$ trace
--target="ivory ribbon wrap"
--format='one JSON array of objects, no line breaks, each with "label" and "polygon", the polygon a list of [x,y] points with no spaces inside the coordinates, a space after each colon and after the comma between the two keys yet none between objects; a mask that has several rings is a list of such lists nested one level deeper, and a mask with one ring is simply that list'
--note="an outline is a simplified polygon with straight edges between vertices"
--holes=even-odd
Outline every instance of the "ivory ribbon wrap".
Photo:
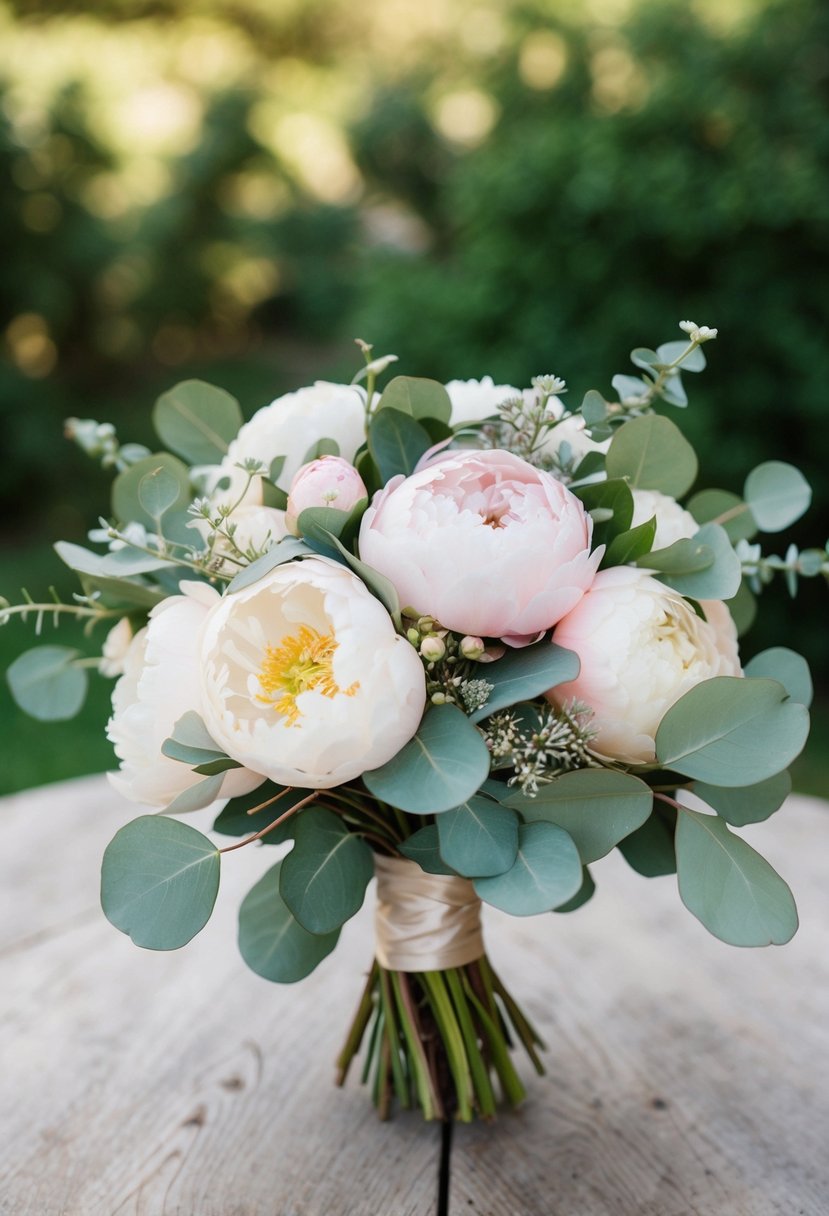
[{"label": "ivory ribbon wrap", "polygon": [[470,881],[456,876],[427,874],[412,860],[376,855],[374,859],[377,882],[377,904],[375,921],[377,961],[386,969],[407,972],[443,970],[463,965],[481,958],[484,952],[480,918],[481,904]]}]

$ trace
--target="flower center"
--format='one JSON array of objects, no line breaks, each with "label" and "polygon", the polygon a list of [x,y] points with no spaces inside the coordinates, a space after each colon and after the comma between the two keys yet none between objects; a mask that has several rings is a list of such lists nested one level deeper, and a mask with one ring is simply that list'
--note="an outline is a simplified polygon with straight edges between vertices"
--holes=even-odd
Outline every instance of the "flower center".
[{"label": "flower center", "polygon": [[262,692],[257,695],[257,700],[272,707],[287,719],[287,725],[295,725],[300,715],[296,700],[300,693],[316,690],[330,699],[338,695],[354,696],[359,687],[359,682],[355,682],[347,689],[341,689],[333,677],[333,657],[338,644],[333,635],[322,635],[308,626],[301,626],[298,634],[285,637],[279,647],[266,646],[265,658],[258,676]]}]

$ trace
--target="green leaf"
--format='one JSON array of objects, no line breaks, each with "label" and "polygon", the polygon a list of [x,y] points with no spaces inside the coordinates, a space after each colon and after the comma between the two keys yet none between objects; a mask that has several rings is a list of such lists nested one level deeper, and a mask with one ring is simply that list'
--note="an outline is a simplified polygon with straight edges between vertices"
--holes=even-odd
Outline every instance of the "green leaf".
[{"label": "green leaf", "polygon": [[548,822],[535,822],[519,826],[518,855],[512,867],[503,874],[475,879],[473,885],[478,896],[487,903],[513,915],[526,916],[548,911],[567,902],[581,889],[583,879],[581,862],[574,842],[564,830]]},{"label": "green leaf", "polygon": [[128,610],[136,608],[149,610],[166,598],[166,594],[158,588],[145,583],[123,578],[115,578],[86,575],[81,575],[80,579],[85,595],[96,591],[100,593],[100,602],[106,607],[123,607]]},{"label": "green leaf", "polygon": [[336,946],[340,930],[325,934],[311,934],[296,920],[280,894],[280,862],[270,869],[245,897],[240,908],[238,941],[240,952],[245,962],[255,973],[272,982],[293,983],[306,977]]},{"label": "green leaf", "polygon": [[[308,796],[311,790],[294,788],[287,792],[285,788],[267,781],[248,794],[231,799],[213,822],[213,830],[228,836],[241,837],[257,833],[272,823],[299,802]],[[262,838],[262,844],[277,845],[293,838],[294,830],[301,816],[289,818]],[[249,811],[281,794],[279,800],[251,815]]]},{"label": "green leaf", "polygon": [[657,353],[657,352],[648,348],[635,348],[630,354],[630,358],[634,365],[648,371],[658,367],[664,362]]},{"label": "green leaf", "polygon": [[399,600],[396,589],[388,578],[352,554],[334,534],[329,534],[329,539],[335,551],[341,555],[345,562],[358,576],[372,594],[382,603],[397,626],[401,623],[401,614]]},{"label": "green leaf", "polygon": [[638,559],[636,564],[643,568],[656,571],[658,578],[683,596],[699,600],[706,599],[730,600],[739,590],[742,578],[741,563],[722,527],[711,523],[702,526],[692,539],[681,539],[664,549],[652,552]]},{"label": "green leaf", "polygon": [[737,628],[738,636],[742,636],[750,629],[756,618],[758,609],[756,598],[743,579],[736,595],[729,600],[728,608]]},{"label": "green leaf", "polygon": [[388,407],[376,413],[369,426],[368,439],[369,450],[378,468],[384,483],[399,474],[410,475],[420,459],[431,445],[431,438],[425,429],[409,415]]},{"label": "green leaf", "polygon": [[178,479],[169,469],[160,466],[144,474],[137,487],[137,496],[142,507],[153,519],[158,520],[178,502],[180,487]]},{"label": "green leaf", "polygon": [[750,540],[756,535],[757,529],[751,510],[737,495],[727,491],[716,489],[702,490],[694,495],[688,503],[686,508],[699,524],[716,523],[723,527],[733,544],[742,539]]},{"label": "green leaf", "polygon": [[576,654],[546,640],[535,645],[511,651],[503,658],[481,669],[482,677],[493,687],[486,705],[470,715],[470,721],[475,724],[499,710],[539,695],[558,685],[573,680],[579,675],[580,662]]},{"label": "green leaf", "polygon": [[300,513],[297,522],[297,528],[300,535],[308,540],[319,540],[328,545],[332,536],[341,540],[344,545],[349,545],[358,532],[361,519],[368,505],[368,500],[363,498],[349,511],[344,511],[331,507],[317,507],[307,508]]},{"label": "green leaf", "polygon": [[686,810],[680,813],[676,837],[677,871],[681,900],[713,935],[732,945],[747,946],[783,944],[791,939],[798,927],[797,912],[790,888],[768,863],[742,840],[731,833],[721,818]]},{"label": "green leaf", "polygon": [[302,541],[293,537],[285,537],[261,557],[251,563],[231,580],[226,590],[227,594],[236,592],[254,584],[281,564],[300,557],[311,556],[314,552]]},{"label": "green leaf", "polygon": [[74,717],[82,707],[88,687],[88,678],[86,669],[72,665],[80,656],[80,651],[60,646],[46,645],[31,649],[18,656],[7,670],[6,679],[14,700],[23,711],[40,721],[63,721]]},{"label": "green leaf", "polygon": [[168,485],[176,484],[178,488],[176,497],[165,510],[164,536],[191,545],[198,543],[198,534],[187,526],[191,518],[186,513],[192,498],[188,469],[182,462],[168,453],[159,453],[139,461],[118,475],[113,483],[112,506],[114,517],[122,525],[134,520],[153,532],[158,531],[158,518],[147,510],[141,499],[141,488],[147,474],[159,474],[163,469]]},{"label": "green leaf", "polygon": [[226,454],[231,440],[235,438],[243,422],[243,416],[238,402],[226,391],[199,380],[187,380],[176,385],[157,400],[153,413],[153,425],[163,443],[191,464],[218,464]]},{"label": "green leaf", "polygon": [[585,865],[583,869],[583,877],[582,886],[573,898],[553,909],[556,914],[566,914],[576,910],[588,902],[593,896],[596,890],[595,883],[589,870]]},{"label": "green leaf", "polygon": [[631,529],[616,536],[608,546],[601,564],[601,568],[606,568],[628,564],[649,553],[652,547],[656,532],[656,516]]},{"label": "green leaf", "polygon": [[444,386],[438,382],[430,379],[399,376],[391,380],[383,392],[378,405],[378,411],[391,408],[416,420],[430,418],[449,424],[451,415],[451,400]]},{"label": "green leaf", "polygon": [[773,647],[758,654],[745,665],[744,674],[751,677],[770,678],[779,682],[786,690],[792,701],[809,708],[813,697],[813,684],[808,663],[802,656],[788,648],[782,647]]},{"label": "green leaf", "polygon": [[726,788],[695,782],[692,790],[729,823],[737,827],[763,821],[780,808],[791,791],[791,779],[789,771],[785,770],[761,782],[743,787]]},{"label": "green leaf", "polygon": [[401,854],[411,860],[417,862],[426,873],[449,875],[454,875],[455,871],[446,864],[440,855],[437,823],[432,823],[416,831],[398,847]]},{"label": "green leaf", "polygon": [[489,753],[480,733],[458,707],[448,704],[429,709],[416,735],[386,764],[363,775],[363,781],[371,793],[395,807],[412,814],[442,813],[460,805],[476,793],[489,771]]},{"label": "green leaf", "polygon": [[325,935],[333,932],[358,911],[363,902],[367,885],[373,875],[372,851],[365,841],[348,829],[337,815],[320,807],[310,807],[299,816],[294,831],[295,847],[283,861],[280,877],[280,895],[299,923],[310,932]]},{"label": "green leaf", "polygon": [[520,812],[527,822],[546,821],[562,827],[573,839],[583,863],[592,862],[607,854],[615,845],[642,825],[651,814],[653,797],[650,788],[638,778],[629,774],[603,769],[582,769],[561,775],[531,798],[521,793],[512,794],[505,802]]},{"label": "green leaf", "polygon": [[226,754],[211,737],[200,715],[194,711],[188,711],[177,720],[169,737],[163,743],[161,749],[163,755],[191,765],[203,764],[213,760],[227,759]]},{"label": "green leaf", "polygon": [[641,378],[631,376],[624,374],[617,374],[612,377],[611,384],[618,394],[620,401],[628,400],[641,397],[651,390],[651,383]]},{"label": "green leaf", "polygon": [[516,860],[518,844],[518,819],[514,812],[499,803],[480,796],[473,796],[469,800],[439,816],[437,822],[440,856],[454,871],[467,877],[488,876],[500,874],[511,868]]},{"label": "green leaf", "polygon": [[130,822],[117,833],[104,853],[101,882],[101,902],[105,914],[112,924],[131,937],[136,945],[155,950],[173,950],[185,945],[204,927],[212,912],[219,886],[220,858],[217,848],[208,838],[188,825],[162,816],[146,815]]},{"label": "green leaf", "polygon": [[53,547],[60,558],[70,569],[82,574],[115,578],[127,578],[165,568],[172,568],[173,564],[162,557],[150,555],[130,545],[100,555],[73,543],[59,541]]},{"label": "green leaf", "polygon": [[[656,355],[659,362],[662,366],[668,365],[676,361],[688,347],[688,343],[682,340],[678,340],[662,344],[657,348]],[[702,371],[706,366],[706,358],[701,347],[697,346],[683,359],[681,364],[682,370],[696,373]]]},{"label": "green leaf", "polygon": [[677,812],[671,808],[660,806],[639,829],[621,841],[618,847],[628,864],[638,873],[649,878],[676,873],[674,837]]},{"label": "green leaf", "polygon": [[224,777],[224,772],[212,775],[186,788],[164,809],[164,813],[173,815],[187,813],[202,809],[212,804],[220,795]]},{"label": "green leaf", "polygon": [[602,544],[609,544],[618,536],[630,530],[634,512],[634,503],[630,488],[625,480],[608,480],[579,487],[573,491],[588,511],[612,511],[612,518],[593,525],[593,550]]},{"label": "green leaf", "polygon": [[632,487],[659,491],[678,499],[687,492],[697,475],[698,463],[694,450],[673,422],[660,415],[652,414],[630,419],[615,433],[606,457],[608,478],[626,478]]},{"label": "green leaf", "polygon": [[713,785],[733,787],[760,782],[785,769],[801,751],[808,735],[809,717],[805,707],[790,702],[783,686],[773,680],[723,676],[704,681],[689,690],[665,713],[656,735],[656,756],[665,767]]},{"label": "green leaf", "polygon": [[591,389],[586,394],[582,401],[581,410],[585,423],[588,427],[602,423],[607,417],[607,403],[599,392]]},{"label": "green leaf", "polygon": [[810,486],[799,470],[790,464],[778,461],[771,461],[760,465],[749,474],[744,487],[744,497],[760,530],[769,533],[782,531],[802,516],[811,503],[812,493]]},{"label": "green leaf", "polygon": [[306,452],[301,463],[303,465],[311,462],[325,456],[340,456],[340,449],[337,441],[328,437],[323,437],[313,443]]}]

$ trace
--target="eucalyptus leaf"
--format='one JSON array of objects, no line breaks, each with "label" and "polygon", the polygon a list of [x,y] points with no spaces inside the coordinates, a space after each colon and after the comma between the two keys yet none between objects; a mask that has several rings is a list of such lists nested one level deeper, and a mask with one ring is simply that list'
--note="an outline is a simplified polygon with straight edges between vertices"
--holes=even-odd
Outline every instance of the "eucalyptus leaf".
[{"label": "eucalyptus leaf", "polygon": [[293,915],[280,894],[280,862],[270,869],[248,893],[240,906],[238,943],[241,955],[250,969],[267,980],[280,983],[293,983],[305,978],[337,945],[339,930],[324,934],[314,934],[303,928]]},{"label": "eucalyptus leaf", "polygon": [[297,522],[297,529],[300,535],[308,540],[315,539],[328,543],[333,535],[345,544],[349,544],[359,529],[360,521],[368,505],[368,500],[364,497],[349,511],[340,510],[333,507],[317,507],[307,508],[300,513]]},{"label": "eucalyptus leaf", "polygon": [[693,786],[693,791],[729,823],[737,827],[763,821],[780,808],[791,791],[791,779],[789,771],[785,770],[761,782],[741,787],[723,788],[696,781]]},{"label": "eucalyptus leaf", "polygon": [[756,598],[747,585],[745,580],[743,580],[735,596],[729,600],[728,608],[737,629],[738,636],[742,636],[750,629],[756,618],[758,609]]},{"label": "eucalyptus leaf", "polygon": [[808,735],[809,717],[805,707],[791,702],[783,686],[774,680],[722,676],[704,681],[689,690],[664,714],[656,735],[656,757],[665,767],[713,785],[734,787],[760,782],[785,769],[801,751]]},{"label": "eucalyptus leaf", "polygon": [[136,945],[155,950],[173,950],[185,945],[204,927],[212,912],[219,886],[220,858],[217,848],[208,838],[188,825],[162,816],[146,815],[130,822],[117,833],[104,853],[101,880],[101,902],[105,914],[112,924],[131,937]]},{"label": "eucalyptus leaf", "polygon": [[485,797],[474,796],[462,804],[438,816],[437,823],[440,854],[444,861],[458,873],[468,877],[497,875],[511,868],[516,859],[518,846],[518,818],[513,811]]},{"label": "eucalyptus leaf", "polygon": [[630,352],[630,358],[634,365],[650,372],[664,363],[656,351],[646,348],[639,347]]},{"label": "eucalyptus leaf", "polygon": [[616,536],[609,545],[602,560],[601,568],[608,568],[627,564],[642,558],[650,552],[655,538],[657,522],[655,515],[643,523],[631,529]]},{"label": "eucalyptus leaf", "polygon": [[660,805],[639,829],[621,840],[618,847],[627,862],[635,871],[648,878],[676,873],[676,863],[674,837],[677,812],[671,808]]},{"label": "eucalyptus leaf", "polygon": [[28,650],[17,657],[8,668],[6,675],[7,683],[15,701],[24,712],[41,721],[65,721],[75,716],[83,705],[89,685],[86,669],[73,665],[81,655],[78,650],[60,646],[45,645]]},{"label": "eucalyptus leaf", "polygon": [[164,813],[170,815],[189,813],[209,806],[219,798],[224,778],[224,772],[207,776],[198,782],[184,789],[165,809]]},{"label": "eucalyptus leaf", "polygon": [[137,496],[142,507],[153,519],[158,520],[178,502],[180,488],[179,481],[170,470],[160,466],[144,474],[137,487]]},{"label": "eucalyptus leaf", "polygon": [[[688,342],[681,340],[677,340],[662,344],[658,347],[656,353],[659,363],[664,366],[673,363],[682,356],[684,351],[688,350]],[[683,358],[681,364],[682,370],[696,373],[706,369],[706,358],[701,347],[697,346]]]},{"label": "eucalyptus leaf", "polygon": [[238,402],[225,390],[193,378],[180,383],[158,398],[153,413],[153,424],[163,443],[191,464],[218,464],[227,452],[231,441],[235,438],[243,422],[243,416]]},{"label": "eucalyptus leaf", "polygon": [[629,531],[631,527],[634,511],[634,503],[630,488],[626,481],[621,479],[612,479],[577,487],[574,491],[588,511],[611,511],[609,521],[594,526],[592,548],[611,543],[614,538]]},{"label": "eucalyptus leaf", "polygon": [[367,885],[374,873],[372,852],[367,843],[347,827],[337,815],[320,807],[309,807],[298,818],[294,832],[294,848],[282,863],[279,884],[280,895],[298,922],[310,932],[323,935],[334,932],[362,907]]},{"label": "eucalyptus leaf", "polygon": [[477,723],[495,712],[539,695],[558,685],[574,680],[578,676],[580,665],[578,655],[546,640],[532,646],[509,651],[504,657],[482,668],[482,677],[493,686],[485,705],[470,715],[470,722]]},{"label": "eucalyptus leaf", "polygon": [[649,392],[652,386],[649,382],[644,379],[623,374],[617,374],[612,377],[611,384],[618,394],[620,401],[626,401],[642,397]]},{"label": "eucalyptus leaf", "polygon": [[174,568],[173,564],[160,555],[156,556],[144,552],[130,545],[102,554],[95,553],[81,546],[68,542],[58,541],[53,547],[60,559],[71,569],[79,573],[114,578],[125,578],[155,571],[164,568]]},{"label": "eucalyptus leaf", "polygon": [[744,497],[760,530],[769,533],[779,532],[788,527],[803,515],[811,503],[812,493],[810,486],[798,469],[788,463],[777,461],[771,461],[760,465],[749,474],[744,486]]},{"label": "eucalyptus leaf", "polygon": [[480,733],[458,707],[447,704],[429,709],[414,737],[386,764],[363,775],[363,781],[372,794],[393,806],[412,814],[442,813],[458,806],[476,793],[489,771],[489,752]]},{"label": "eucalyptus leaf", "polygon": [[506,803],[519,811],[527,822],[546,821],[562,827],[573,839],[583,863],[592,862],[607,854],[612,848],[642,825],[651,813],[654,795],[646,783],[630,774],[597,768],[576,770],[558,777],[532,797],[516,792],[506,799]]},{"label": "eucalyptus leaf", "polygon": [[675,498],[681,498],[689,489],[697,475],[698,463],[694,450],[673,422],[661,415],[647,414],[630,420],[622,425],[613,437],[606,458],[608,479],[627,479],[632,487],[659,491]]},{"label": "eucalyptus leaf", "polygon": [[691,498],[686,508],[699,524],[716,523],[723,527],[732,543],[745,539],[750,540],[756,535],[757,527],[752,513],[747,503],[731,492],[717,489],[701,490]]},{"label": "eucalyptus leaf", "polygon": [[[213,830],[230,837],[241,837],[255,834],[268,826],[309,795],[311,791],[304,789],[281,787],[267,780],[250,793],[230,799],[212,824]],[[277,845],[293,838],[295,827],[301,818],[299,814],[295,817],[290,817],[262,838],[262,845]],[[264,803],[271,803],[252,814],[248,813]]]},{"label": "eucalyptus leaf", "polygon": [[285,537],[259,558],[250,564],[232,579],[227,588],[225,593],[233,593],[252,585],[283,563],[302,557],[311,556],[313,552],[303,541],[293,537]]},{"label": "eucalyptus leaf", "polygon": [[752,677],[768,677],[781,683],[793,701],[808,708],[811,704],[813,696],[813,684],[808,663],[802,656],[786,647],[773,647],[754,656],[744,667],[744,675]]},{"label": "eucalyptus leaf", "polygon": [[607,417],[607,402],[597,390],[589,390],[582,401],[581,412],[587,427],[603,423]]},{"label": "eucalyptus leaf", "polygon": [[171,539],[192,545],[198,541],[198,535],[188,527],[190,518],[186,513],[192,498],[189,474],[185,465],[173,455],[162,452],[143,459],[119,474],[114,481],[112,491],[112,507],[115,518],[122,525],[132,521],[139,523],[152,532],[158,531],[158,517],[149,512],[142,501],[141,490],[146,474],[158,474],[163,470],[166,484],[170,487],[174,481],[178,488],[176,498],[165,508],[164,535]]},{"label": "eucalyptus leaf", "polygon": [[109,607],[122,607],[128,610],[136,609],[149,610],[166,598],[165,593],[158,588],[145,583],[128,578],[120,578],[86,575],[80,575],[80,580],[85,594],[99,593],[99,602]]},{"label": "eucalyptus leaf", "polygon": [[583,879],[581,887],[574,897],[563,904],[556,907],[552,911],[557,914],[566,914],[574,911],[586,904],[595,894],[596,886],[589,869],[585,866],[583,870]]},{"label": "eucalyptus leaf", "polygon": [[428,433],[413,417],[396,409],[387,408],[377,411],[370,424],[368,435],[368,448],[385,483],[398,474],[411,475],[422,455],[431,447],[431,438]]},{"label": "eucalyptus leaf", "polygon": [[512,867],[500,875],[474,879],[473,886],[478,896],[487,903],[513,915],[526,916],[552,910],[573,898],[581,888],[583,880],[582,866],[576,846],[565,830],[548,822],[539,821],[519,826],[518,855]]},{"label": "eucalyptus leaf", "polygon": [[401,616],[399,600],[396,589],[388,578],[353,555],[334,534],[329,534],[329,539],[336,552],[343,558],[345,562],[358,576],[369,590],[384,606],[396,625],[400,626]]},{"label": "eucalyptus leaf", "polygon": [[441,857],[439,847],[438,829],[436,823],[431,823],[419,829],[404,841],[399,847],[401,854],[410,860],[417,862],[423,871],[431,874],[454,875],[455,871],[450,868]]},{"label": "eucalyptus leaf", "polygon": [[452,410],[451,400],[445,387],[438,382],[430,379],[399,376],[391,380],[383,392],[378,405],[378,411],[390,408],[418,420],[429,418],[449,424]]},{"label": "eucalyptus leaf", "polygon": [[789,887],[767,862],[747,844],[732,833],[720,817],[684,810],[680,813],[676,836],[677,869],[680,897],[688,908],[714,936],[732,945],[747,946],[783,944],[791,939],[798,927],[797,910]]},{"label": "eucalyptus leaf", "polygon": [[644,568],[657,571],[657,577],[685,597],[701,600],[730,600],[739,590],[742,578],[741,563],[723,528],[716,524],[710,523],[702,526],[693,538],[678,540],[665,549],[654,551],[638,559],[636,564]]}]

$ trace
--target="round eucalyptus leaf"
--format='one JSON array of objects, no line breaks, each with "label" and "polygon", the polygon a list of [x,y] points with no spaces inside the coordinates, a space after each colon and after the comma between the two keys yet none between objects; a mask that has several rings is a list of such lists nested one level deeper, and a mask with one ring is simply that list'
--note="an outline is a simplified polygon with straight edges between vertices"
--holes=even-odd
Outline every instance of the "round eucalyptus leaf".
[{"label": "round eucalyptus leaf", "polygon": [[145,815],[129,823],[116,834],[104,853],[101,880],[101,902],[105,914],[112,924],[131,937],[136,945],[155,950],[173,950],[185,945],[204,927],[212,912],[219,886],[220,858],[217,848],[208,838],[188,825],[163,816]]},{"label": "round eucalyptus leaf", "polygon": [[742,577],[741,563],[723,528],[716,524],[710,523],[702,526],[693,538],[678,540],[665,549],[652,552],[638,559],[637,565],[657,571],[657,577],[682,595],[695,599],[729,600],[739,591]]},{"label": "round eucalyptus leaf", "polygon": [[781,683],[793,701],[808,708],[811,704],[813,696],[813,684],[808,663],[802,656],[786,647],[773,647],[758,654],[745,665],[744,674],[753,677],[768,677]]},{"label": "round eucalyptus leaf", "polygon": [[596,886],[589,869],[585,866],[583,870],[583,877],[582,886],[573,898],[553,909],[556,914],[566,914],[574,911],[586,904],[595,894]]},{"label": "round eucalyptus leaf", "polygon": [[769,533],[781,531],[788,527],[803,515],[811,503],[812,493],[810,486],[798,469],[788,463],[777,461],[770,461],[758,466],[749,474],[744,487],[744,496],[760,530]]},{"label": "round eucalyptus leaf", "polygon": [[178,502],[180,485],[178,480],[171,471],[163,466],[159,466],[143,475],[137,487],[138,500],[145,511],[154,519],[159,519]]},{"label": "round eucalyptus leaf", "polygon": [[582,887],[583,879],[582,866],[576,846],[567,832],[551,823],[540,821],[520,826],[517,858],[512,867],[504,873],[496,876],[475,879],[473,885],[478,896],[486,902],[512,915],[526,916],[552,910],[573,898]]},{"label": "round eucalyptus leaf", "polygon": [[573,680],[578,676],[580,665],[578,655],[545,640],[535,645],[509,651],[503,658],[481,668],[481,677],[493,687],[485,705],[470,715],[470,721],[475,723],[497,711],[537,696],[556,686]]},{"label": "round eucalyptus leaf", "polygon": [[324,934],[314,934],[305,929],[295,918],[280,894],[280,862],[266,872],[245,897],[240,908],[239,917],[238,946],[244,961],[255,973],[272,982],[293,983],[306,977],[337,945],[339,930]]},{"label": "round eucalyptus leaf", "polygon": [[141,489],[146,474],[155,474],[162,470],[178,487],[177,497],[165,508],[164,536],[194,545],[199,535],[187,527],[190,518],[185,514],[192,498],[188,469],[184,464],[173,455],[163,452],[141,460],[118,475],[113,483],[112,496],[112,508],[115,519],[122,525],[132,521],[142,524],[150,531],[158,530],[158,518],[149,512],[142,502]]},{"label": "round eucalyptus leaf", "polygon": [[280,895],[299,923],[310,932],[323,935],[335,931],[359,910],[364,900],[366,888],[374,872],[372,852],[364,840],[348,829],[337,815],[323,808],[309,807],[298,816],[294,829],[294,848],[283,861],[280,876]]},{"label": "round eucalyptus leaf", "polygon": [[720,817],[684,810],[679,815],[676,837],[677,869],[680,897],[688,908],[714,936],[732,945],[749,946],[783,944],[791,939],[798,927],[796,906],[789,887],[767,862],[747,844],[732,833]]},{"label": "round eucalyptus leaf", "polygon": [[737,827],[763,821],[779,809],[791,792],[792,785],[790,773],[785,770],[761,782],[746,786],[729,788],[719,787],[700,782],[694,782],[693,791],[729,823]]},{"label": "round eucalyptus leaf", "polygon": [[674,837],[677,811],[662,805],[659,810],[655,810],[642,826],[619,843],[619,849],[627,862],[637,873],[650,878],[676,873]]},{"label": "round eucalyptus leaf", "polygon": [[74,717],[82,707],[88,687],[87,670],[72,665],[81,653],[77,650],[59,646],[45,645],[27,651],[17,657],[6,672],[7,682],[15,702],[29,715],[41,721],[62,721]]},{"label": "round eucalyptus leaf", "polygon": [[458,873],[468,877],[489,876],[502,873],[511,868],[516,859],[518,846],[518,818],[514,812],[501,804],[481,796],[474,796],[466,802],[437,817],[440,854],[444,861]]},{"label": "round eucalyptus leaf", "polygon": [[751,540],[756,534],[757,527],[752,513],[747,503],[731,492],[717,489],[707,489],[699,492],[693,496],[687,504],[687,509],[699,524],[714,523],[719,524],[726,532],[730,540],[734,543],[741,539]]},{"label": "round eucalyptus leaf", "polygon": [[698,463],[694,450],[673,422],[661,415],[647,414],[624,423],[615,434],[607,454],[607,473],[609,478],[627,478],[631,487],[654,490],[679,498],[689,490],[697,475]]},{"label": "round eucalyptus leaf", "polygon": [[399,850],[402,855],[418,864],[424,872],[432,874],[452,875],[457,873],[447,865],[440,854],[437,822],[428,824],[411,835],[399,846]]},{"label": "round eucalyptus leaf", "polygon": [[158,398],[153,413],[153,424],[163,444],[192,464],[218,464],[227,453],[230,443],[236,436],[243,422],[243,417],[238,401],[224,390],[195,378],[180,383]]},{"label": "round eucalyptus leaf", "polygon": [[445,387],[437,381],[424,378],[398,376],[391,380],[383,392],[377,410],[392,408],[417,420],[429,418],[449,423],[452,410],[450,397]]},{"label": "round eucalyptus leaf", "polygon": [[377,410],[370,424],[368,435],[368,447],[384,482],[399,474],[410,475],[421,457],[431,445],[431,439],[428,433],[411,415],[392,408]]}]

